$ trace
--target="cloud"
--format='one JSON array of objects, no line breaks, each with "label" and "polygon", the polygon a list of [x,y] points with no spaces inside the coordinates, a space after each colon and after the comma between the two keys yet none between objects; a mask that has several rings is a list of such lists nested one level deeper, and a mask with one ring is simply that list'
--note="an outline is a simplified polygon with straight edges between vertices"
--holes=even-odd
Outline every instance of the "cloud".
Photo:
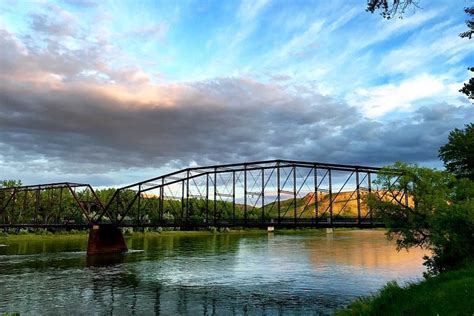
[{"label": "cloud", "polygon": [[51,36],[71,36],[75,35],[75,29],[77,26],[77,21],[75,17],[67,11],[58,6],[51,4],[45,5],[46,13],[32,13],[30,16],[30,27],[40,34]]},{"label": "cloud", "polygon": [[[375,35],[366,41],[348,41],[347,51],[357,56],[357,62],[348,63],[348,56],[336,56],[331,46],[312,49],[315,38],[323,44],[330,37],[323,34],[325,26],[337,31],[344,26],[344,20],[328,19],[311,19],[303,32],[280,42],[282,50],[272,50],[269,55],[261,55],[271,63],[286,63],[287,58],[299,52],[315,51],[319,63],[303,60],[300,68],[289,63],[287,69],[271,69],[268,76],[260,81],[258,68],[242,76],[243,71],[212,76],[207,80],[168,81],[154,82],[148,70],[129,62],[128,56],[101,32],[87,34],[77,25],[62,29],[58,26],[67,23],[67,12],[62,12],[56,20],[44,19],[40,12],[32,16],[31,23],[39,26],[37,31],[20,36],[0,29],[0,47],[4,48],[0,57],[0,158],[2,177],[19,175],[24,179],[60,179],[60,175],[67,175],[86,182],[89,177],[97,185],[125,184],[142,170],[181,168],[193,164],[207,164],[279,158],[358,164],[383,165],[398,160],[424,163],[436,161],[438,147],[446,142],[449,131],[462,126],[474,117],[474,110],[463,102],[449,102],[457,93],[452,78],[429,73],[370,87],[366,84],[356,84],[363,70],[371,68],[371,51],[360,54],[363,49],[387,39],[386,35]],[[257,17],[265,9],[266,2],[243,2],[237,17],[241,32],[228,42],[222,62],[215,62],[217,69],[224,69],[243,48],[244,41],[257,30],[261,22]],[[136,30],[138,36],[162,36],[168,29],[160,25],[149,25]],[[350,97],[329,96],[327,90],[317,89],[323,84],[332,85],[347,92],[358,86]],[[402,31],[419,26],[431,17],[414,20],[406,19]],[[385,115],[398,109],[410,109],[396,116]],[[335,77],[323,81],[313,79],[331,75]],[[310,80],[302,80],[299,74],[309,74]],[[352,20],[355,13],[351,11],[347,18]],[[347,67],[342,74],[338,67]],[[374,73],[369,76],[373,83]]]},{"label": "cloud", "polygon": [[0,78],[0,145],[4,169],[18,172],[19,165],[32,166],[43,173],[94,174],[99,184],[114,182],[103,175],[131,168],[160,167],[164,166],[180,168],[192,163],[203,164],[280,158],[361,164],[383,164],[399,160],[423,162],[435,160],[438,147],[446,140],[448,132],[455,127],[460,127],[474,115],[472,107],[457,107],[440,103],[433,114],[429,108],[421,108],[405,119],[380,122],[363,116],[357,108],[318,93],[308,88],[276,83],[266,83],[243,77],[222,77],[209,80],[176,83],[154,84],[142,81],[135,86],[108,82],[66,81],[58,77],[45,77],[51,69],[43,66],[42,57],[23,51],[5,31],[0,42],[11,50],[8,56],[0,56],[1,65],[28,65],[30,74],[35,80],[19,75],[20,66],[5,69]]},{"label": "cloud", "polygon": [[238,15],[242,21],[249,21],[254,19],[264,8],[268,3],[268,0],[256,0],[258,1],[250,0],[243,0],[240,5],[240,6],[238,10]]},{"label": "cloud", "polygon": [[63,2],[76,7],[85,8],[92,8],[98,6],[98,5],[97,1],[93,0],[63,0]]},{"label": "cloud", "polygon": [[[452,66],[467,56],[472,53],[472,44],[467,40],[462,39],[457,35],[465,29],[464,25],[455,24],[454,21],[448,20],[430,27],[422,28],[421,30],[409,38],[404,46],[392,50],[385,54],[381,60],[378,70],[386,73],[399,74],[409,74],[415,72],[421,72],[427,69],[440,70],[446,72],[445,68],[453,68]],[[457,70],[458,74],[463,68]]]},{"label": "cloud", "polygon": [[0,89],[0,123],[1,141],[5,161],[22,162],[28,166],[29,161],[44,162],[45,168],[68,173],[103,173],[113,170],[174,164],[178,168],[194,162],[199,164],[279,158],[366,164],[381,164],[401,160],[422,162],[434,160],[439,146],[445,142],[449,131],[454,127],[459,127],[474,114],[472,109],[439,104],[435,113],[429,108],[422,108],[407,119],[383,123],[363,118],[355,108],[316,94],[303,98],[287,92],[281,87],[235,78],[221,78],[211,81],[191,83],[180,88],[181,94],[175,98],[172,107],[154,104],[144,107],[133,102],[122,102],[107,95],[86,89],[44,90],[42,86],[32,90],[31,86],[21,89],[5,84]]},{"label": "cloud", "polygon": [[398,84],[389,84],[376,86],[370,89],[364,88],[355,90],[354,94],[348,97],[349,102],[354,105],[358,104],[366,116],[370,118],[374,118],[382,116],[395,110],[403,110],[407,111],[412,110],[413,104],[418,101],[428,98],[432,98],[438,95],[449,95],[451,92],[441,78],[425,74],[420,75],[403,81]]},{"label": "cloud", "polygon": [[161,22],[163,23],[153,24],[148,25],[137,29],[128,33],[127,32],[127,36],[134,37],[140,36],[141,37],[145,37],[148,41],[151,37],[152,39],[163,40],[165,37],[169,30],[169,26],[167,23]]}]

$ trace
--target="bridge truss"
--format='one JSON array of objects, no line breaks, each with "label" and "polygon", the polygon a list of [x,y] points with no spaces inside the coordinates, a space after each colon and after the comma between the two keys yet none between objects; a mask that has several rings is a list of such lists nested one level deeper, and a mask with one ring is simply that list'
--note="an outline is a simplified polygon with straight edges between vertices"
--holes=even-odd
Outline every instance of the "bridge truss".
[{"label": "bridge truss", "polygon": [[[374,219],[374,212],[367,204],[367,197],[371,192],[382,199],[396,200],[408,204],[408,195],[404,192],[383,192],[373,184],[381,168],[373,167],[286,160],[269,160],[234,164],[228,164],[188,168],[136,183],[117,189],[108,201],[101,201],[90,185],[65,183],[12,188],[0,188],[0,225],[12,226],[21,222],[22,214],[37,214],[21,224],[38,225],[69,225],[61,205],[61,197],[65,190],[74,201],[82,220],[75,220],[75,224],[112,223],[119,226],[160,227],[173,227],[190,228],[214,226],[219,227],[263,227],[267,226],[286,227],[348,227],[381,226]],[[43,190],[50,191],[51,201],[49,206],[38,200],[39,193]],[[21,203],[27,207],[34,207],[35,212],[21,212]],[[47,216],[42,213],[53,213],[57,216]],[[76,189],[81,190],[79,195]]]},{"label": "bridge truss", "polygon": [[74,228],[88,227],[92,222],[96,221],[97,217],[104,212],[107,213],[103,204],[93,189],[89,184],[63,182],[61,183],[54,183],[14,187],[0,188],[0,227],[49,227],[68,226]]}]

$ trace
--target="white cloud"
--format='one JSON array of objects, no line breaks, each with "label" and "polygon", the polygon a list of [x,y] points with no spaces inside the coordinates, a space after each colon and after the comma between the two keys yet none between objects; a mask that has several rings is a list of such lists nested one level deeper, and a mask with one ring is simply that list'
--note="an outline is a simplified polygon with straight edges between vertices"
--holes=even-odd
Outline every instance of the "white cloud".
[{"label": "white cloud", "polygon": [[269,0],[243,0],[239,8],[238,13],[239,17],[244,21],[249,21],[254,19],[267,4]]},{"label": "white cloud", "polygon": [[387,113],[396,110],[402,110],[406,111],[414,109],[414,104],[422,99],[440,97],[452,94],[452,90],[444,82],[443,78],[425,74],[423,74],[403,81],[398,84],[388,84],[367,88],[359,89],[347,98],[348,102],[354,106],[359,106],[365,116],[371,118],[376,118],[382,116]]},{"label": "white cloud", "polygon": [[321,31],[324,25],[325,21],[323,20],[318,20],[313,22],[309,28],[303,33],[295,36],[288,42],[282,47],[278,48],[277,52],[274,57],[277,60],[284,60],[289,57],[298,53],[303,49],[316,41],[318,35]]},{"label": "white cloud", "polygon": [[472,53],[474,43],[459,38],[458,34],[463,30],[463,26],[453,25],[453,21],[446,21],[446,22],[428,29],[422,29],[414,36],[408,39],[404,45],[390,51],[384,55],[377,69],[386,73],[411,73],[418,72],[423,69],[428,69],[439,70],[443,71],[447,68],[452,66],[467,56]]}]

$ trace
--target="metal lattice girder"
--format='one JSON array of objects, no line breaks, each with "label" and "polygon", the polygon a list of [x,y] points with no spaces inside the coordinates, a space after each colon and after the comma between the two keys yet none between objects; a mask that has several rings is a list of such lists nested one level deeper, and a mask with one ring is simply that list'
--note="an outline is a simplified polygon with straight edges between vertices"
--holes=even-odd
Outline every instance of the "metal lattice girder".
[{"label": "metal lattice girder", "polygon": [[[174,185],[181,185],[181,196],[175,192],[170,194],[160,194],[161,205],[165,199],[181,200],[181,212],[187,216],[189,212],[189,198],[197,196],[193,191],[199,190],[199,196],[205,196],[206,210],[211,204],[215,212],[217,203],[225,198],[232,198],[232,209],[235,211],[236,199],[241,199],[244,209],[244,217],[247,217],[248,211],[258,208],[256,203],[260,202],[262,217],[264,216],[266,188],[273,177],[273,182],[278,178],[276,201],[278,205],[277,209],[280,214],[281,194],[293,196],[293,204],[286,207],[285,215],[292,205],[295,221],[297,216],[297,199],[307,192],[308,185],[307,180],[314,173],[314,192],[328,192],[330,196],[330,203],[321,215],[330,212],[332,217],[333,203],[340,203],[337,199],[344,186],[334,195],[332,189],[330,171],[361,172],[371,172],[375,173],[380,169],[371,167],[286,160],[269,160],[235,164],[214,165],[202,167],[187,168],[158,177],[136,183],[119,189],[109,203],[107,209],[113,200],[118,198],[120,191],[132,189],[144,192],[169,188]],[[128,205],[123,206],[119,203],[119,212],[128,213],[136,201],[135,197]],[[206,184],[197,185],[195,180],[199,178],[208,180]],[[317,170],[322,170],[326,172],[317,180]],[[318,211],[318,202],[314,201],[314,212]],[[280,183],[280,171],[283,171],[284,181]],[[304,205],[303,212],[308,210],[309,200]],[[242,189],[238,187],[243,181],[243,193],[238,194]],[[322,187],[323,182],[330,180],[326,187]],[[297,184],[301,176],[304,178],[303,182]],[[299,169],[306,169],[307,171],[300,173]],[[252,189],[256,187],[262,187],[257,191]],[[268,210],[273,210],[273,203]],[[225,173],[226,179],[221,178]],[[231,182],[232,189],[228,188]],[[257,172],[256,178],[253,172]],[[236,179],[235,173],[239,173]]]},{"label": "metal lattice girder", "polygon": [[[92,223],[94,220],[90,211],[91,206],[97,206],[99,209],[99,214],[109,214],[96,194],[92,187],[88,184],[64,182],[52,183],[11,187],[4,187],[0,188],[0,195],[10,192],[12,197],[5,204],[0,206],[0,215],[6,211],[10,207],[10,217],[15,217],[16,214],[24,214],[28,205],[32,205],[35,212],[33,221],[38,224],[38,212],[44,208],[43,221],[47,221],[54,217],[59,218],[63,209],[63,192],[68,192],[78,208],[87,219],[88,223]],[[91,194],[90,200],[81,199],[76,192],[76,189],[89,190]],[[59,191],[57,199],[53,200],[53,191]],[[46,197],[42,196],[48,201],[41,201],[41,192],[46,193]],[[15,203],[17,199],[22,199],[20,206]],[[34,194],[27,194],[31,192]]]},{"label": "metal lattice girder", "polygon": [[13,190],[17,192],[30,191],[43,190],[54,189],[72,187],[70,188],[83,187],[90,187],[90,185],[88,184],[73,183],[67,182],[61,182],[59,183],[51,183],[45,184],[31,185],[12,187],[0,187],[0,191],[11,191]]},{"label": "metal lattice girder", "polygon": [[[85,209],[84,216],[90,216],[90,222],[108,220],[121,225],[140,225],[149,214],[155,214],[153,219],[147,219],[148,223],[154,220],[156,225],[170,222],[198,225],[203,223],[217,225],[224,223],[236,225],[240,223],[251,225],[257,221],[261,225],[267,221],[283,224],[291,222],[293,226],[309,222],[317,224],[329,218],[329,223],[333,223],[342,214],[354,214],[356,208],[355,217],[349,221],[360,223],[372,220],[372,209],[360,201],[373,191],[383,198],[387,194],[371,187],[371,175],[376,175],[381,168],[361,166],[287,160],[269,160],[232,164],[227,164],[188,168],[139,182],[117,189],[108,202],[106,206],[102,206],[100,215],[96,218]],[[43,190],[49,188],[57,188],[65,185],[70,189],[88,185],[73,183],[58,183],[44,185],[28,186],[32,190]],[[13,187],[7,189],[16,194],[22,190],[29,190],[28,187],[22,187],[15,191]],[[79,207],[87,204],[77,198]],[[390,197],[398,200],[404,197],[398,195]],[[4,198],[1,203],[6,203]]]}]

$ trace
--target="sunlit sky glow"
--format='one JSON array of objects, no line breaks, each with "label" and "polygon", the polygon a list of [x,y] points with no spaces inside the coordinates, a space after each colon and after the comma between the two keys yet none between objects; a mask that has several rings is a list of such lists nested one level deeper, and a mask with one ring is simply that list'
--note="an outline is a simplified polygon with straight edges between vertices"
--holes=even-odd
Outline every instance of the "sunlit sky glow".
[{"label": "sunlit sky glow", "polygon": [[420,9],[408,11],[403,19],[383,20],[379,15],[365,12],[366,1],[157,1],[7,1],[0,1],[0,179],[21,179],[26,183],[61,181],[79,181],[101,186],[126,184],[185,166],[279,158],[382,166],[398,160],[441,168],[436,152],[453,128],[460,128],[474,118],[474,106],[458,91],[469,75],[466,67],[474,65],[473,42],[457,36],[466,29],[464,7],[472,5],[472,1],[419,1]]}]

